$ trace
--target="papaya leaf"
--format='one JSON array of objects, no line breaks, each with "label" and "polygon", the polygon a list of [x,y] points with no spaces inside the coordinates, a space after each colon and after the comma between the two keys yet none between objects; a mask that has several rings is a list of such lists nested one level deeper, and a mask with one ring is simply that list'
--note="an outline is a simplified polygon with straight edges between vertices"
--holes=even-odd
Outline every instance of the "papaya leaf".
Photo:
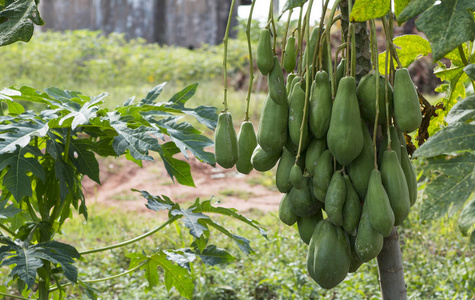
[{"label": "papaya leaf", "polygon": [[71,161],[79,173],[86,175],[91,179],[100,185],[99,170],[99,165],[95,157],[94,153],[90,150],[92,146],[90,141],[86,139],[71,139],[69,157]]},{"label": "papaya leaf", "polygon": [[[96,117],[96,113],[98,109],[97,104],[102,103],[102,99],[101,95],[91,101],[86,103],[79,108],[79,110],[72,109],[70,112],[59,120],[60,127],[64,123],[71,126],[72,130],[76,129],[76,126],[89,124],[91,119]],[[103,93],[104,97],[108,94],[104,94]]]},{"label": "papaya leaf", "polygon": [[168,173],[171,178],[175,177],[178,182],[183,185],[195,187],[195,185],[191,173],[191,168],[189,164],[184,161],[178,160],[172,156],[180,152],[177,146],[172,142],[168,142],[160,146],[162,147],[157,150],[160,156]]},{"label": "papaya leaf", "polygon": [[472,0],[467,0],[449,1],[445,0],[431,7],[420,15],[416,22],[416,26],[418,30],[424,32],[428,38],[431,44],[434,61],[439,60],[461,44],[467,41],[473,41],[475,38],[475,21],[472,13],[475,9],[475,2]]},{"label": "papaya leaf", "polygon": [[[464,235],[466,235],[473,230],[475,223],[475,198],[472,197],[472,200],[467,203],[462,210],[460,215],[458,224],[460,229]],[[475,174],[475,171],[472,173]],[[475,176],[473,179],[475,180]]]},{"label": "papaya leaf", "polygon": [[168,250],[163,250],[163,252],[167,255],[167,259],[179,265],[180,267],[185,268],[191,271],[190,264],[191,263],[196,259],[196,254],[192,253],[190,249],[175,249],[177,250],[166,251]]},{"label": "papaya leaf", "polygon": [[437,132],[413,153],[413,157],[432,157],[444,154],[451,154],[457,151],[475,151],[475,124],[459,123],[453,123]]},{"label": "papaya leaf", "polygon": [[0,11],[0,46],[8,45],[18,41],[28,42],[32,37],[34,30],[34,24],[39,25],[44,25],[44,22],[41,18],[38,9],[37,4],[35,0],[24,0],[22,1],[17,1],[13,2],[2,11]]},{"label": "papaya leaf", "polygon": [[205,264],[213,266],[219,264],[221,264],[231,262],[237,259],[224,249],[218,248],[214,245],[208,245],[205,249],[201,251],[198,255]]},{"label": "papaya leaf", "polygon": [[151,210],[156,211],[167,210],[171,210],[176,204],[179,208],[179,205],[171,201],[168,197],[164,195],[160,196],[153,196],[146,191],[141,191],[133,189],[132,191],[140,192],[142,196],[146,199],[147,199],[146,207]]},{"label": "papaya leaf", "polygon": [[254,252],[250,245],[250,241],[245,238],[237,235],[232,234],[230,231],[211,219],[204,219],[203,222],[212,227],[213,227],[224,234],[232,239],[237,245],[241,251],[247,255],[248,255]]},{"label": "papaya leaf", "polygon": [[[13,152],[18,146],[22,148],[26,147],[30,142],[33,137],[44,137],[47,133],[49,129],[48,124],[40,120],[34,119],[30,121],[14,122],[10,124],[2,125],[0,131],[0,154],[5,153]],[[18,117],[22,118],[23,114]]]},{"label": "papaya leaf", "polygon": [[170,211],[170,214],[174,216],[180,215],[184,216],[180,220],[184,223],[186,227],[190,229],[190,233],[194,238],[199,238],[204,232],[209,230],[207,226],[203,225],[203,222],[199,222],[202,220],[210,219],[209,217],[201,213],[194,212],[193,209],[174,209]]},{"label": "papaya leaf", "polygon": [[411,1],[412,0],[394,0],[395,13],[396,17],[398,17],[404,9]]},{"label": "papaya leaf", "polygon": [[363,22],[372,19],[379,18],[387,14],[391,7],[391,0],[382,0],[378,1],[370,0],[356,0],[350,15],[350,22]]},{"label": "papaya leaf", "polygon": [[98,298],[99,291],[93,288],[91,285],[80,280],[78,280],[78,282],[81,292],[85,293],[88,298],[92,300],[97,300]]},{"label": "papaya leaf", "polygon": [[446,215],[452,205],[449,215],[452,215],[462,208],[465,202],[475,189],[475,155],[470,153],[466,153],[452,158],[451,157],[441,156],[427,159],[428,163],[423,167],[425,171],[435,172],[437,176],[428,182],[424,191],[424,199],[421,210],[421,218],[424,220],[432,219]]},{"label": "papaya leaf", "polygon": [[8,198],[7,200],[1,201],[0,204],[0,219],[8,219],[14,216],[23,211],[22,209],[16,208],[13,204],[6,206],[8,202]]},{"label": "papaya leaf", "polygon": [[475,120],[475,95],[472,95],[456,103],[451,109],[446,117],[445,121],[450,124],[458,122],[470,122]]},{"label": "papaya leaf", "polygon": [[470,64],[468,65],[464,68],[464,72],[468,75],[471,80],[475,81],[475,64]]},{"label": "papaya leaf", "polygon": [[165,285],[168,291],[174,286],[180,294],[182,296],[186,298],[191,299],[193,296],[194,285],[192,277],[189,271],[185,268],[183,268],[175,264],[171,261],[167,259],[167,255],[162,251],[159,252],[161,253],[151,256],[151,261],[155,264],[161,267],[165,272]]},{"label": "papaya leaf", "polygon": [[194,83],[186,87],[182,90],[175,94],[169,101],[170,102],[175,103],[179,103],[184,105],[195,93],[197,89],[198,85],[198,83]]},{"label": "papaya leaf", "polygon": [[[396,50],[400,61],[402,65],[402,67],[406,68],[413,62],[418,59],[431,53],[430,43],[422,37],[418,35],[405,35],[394,38],[393,43],[398,47]],[[379,69],[381,74],[385,74],[386,51],[379,54]],[[395,65],[397,63],[394,61]]]},{"label": "papaya leaf", "polygon": [[140,104],[143,105],[149,104],[153,104],[153,103],[158,96],[160,95],[164,88],[167,83],[165,82],[162,83],[156,86],[151,90],[150,90],[145,98],[141,100]]},{"label": "papaya leaf", "polygon": [[309,0],[287,0],[284,5],[282,9],[281,13],[278,18],[279,20],[283,14],[287,11],[297,7],[303,7],[303,5]]},{"label": "papaya leaf", "polygon": [[[434,4],[435,0],[411,0],[405,5],[400,13],[398,13],[398,5],[396,5],[396,13],[397,19],[399,24],[401,24],[412,18],[413,18],[417,16],[429,8]],[[400,0],[399,1],[395,1],[396,4],[398,2],[402,0]],[[406,2],[408,1],[403,0]]]}]

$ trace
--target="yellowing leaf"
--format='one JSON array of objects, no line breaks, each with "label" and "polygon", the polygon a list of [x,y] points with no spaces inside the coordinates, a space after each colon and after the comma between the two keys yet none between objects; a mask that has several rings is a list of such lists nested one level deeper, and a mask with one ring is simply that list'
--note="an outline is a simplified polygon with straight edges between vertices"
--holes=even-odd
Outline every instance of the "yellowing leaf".
[{"label": "yellowing leaf", "polygon": [[[394,38],[393,42],[397,47],[397,52],[400,62],[401,60],[402,67],[406,68],[413,62],[418,59],[431,53],[431,48],[429,42],[420,36],[418,35],[405,35]],[[382,52],[384,53],[379,54],[379,68],[381,74],[385,74],[385,70],[386,52]],[[395,60],[394,62],[395,66],[396,64]]]},{"label": "yellowing leaf", "polygon": [[378,1],[370,0],[356,0],[351,13],[350,18],[350,22],[361,22],[366,21],[372,19],[379,18],[387,14],[391,7],[391,0],[382,0]]}]

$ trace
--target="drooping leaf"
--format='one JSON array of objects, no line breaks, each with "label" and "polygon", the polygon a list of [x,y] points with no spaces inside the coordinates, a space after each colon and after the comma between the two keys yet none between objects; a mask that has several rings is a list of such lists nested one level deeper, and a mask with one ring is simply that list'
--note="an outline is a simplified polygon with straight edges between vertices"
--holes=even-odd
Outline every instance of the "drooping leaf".
[{"label": "drooping leaf", "polygon": [[195,187],[195,185],[191,173],[191,168],[189,164],[184,161],[178,160],[172,156],[176,154],[180,152],[180,151],[173,142],[168,142],[160,146],[162,147],[158,151],[164,163],[164,165],[171,178],[175,177],[178,182],[183,185]]},{"label": "drooping leaf", "polygon": [[211,219],[204,219],[203,222],[216,229],[232,239],[237,245],[242,252],[248,255],[254,252],[250,245],[250,241],[245,238],[237,235],[232,234],[230,231]]},{"label": "drooping leaf", "polygon": [[463,0],[451,1],[445,0],[431,7],[419,16],[416,22],[416,26],[418,30],[424,32],[430,41],[433,52],[433,61],[439,60],[455,48],[464,42],[475,40],[475,21],[472,13],[475,9],[475,2],[472,0]]},{"label": "drooping leaf", "polygon": [[35,0],[25,0],[21,1],[16,1],[12,3],[2,11],[0,13],[0,20],[2,21],[0,24],[0,46],[8,45],[18,41],[28,42],[32,37],[34,30],[34,24],[39,25],[44,25],[44,21],[41,18],[38,9],[37,4]]},{"label": "drooping leaf", "polygon": [[191,299],[193,295],[194,285],[192,277],[188,270],[179,266],[175,264],[171,261],[167,259],[167,255],[161,250],[160,254],[153,255],[150,260],[159,266],[165,271],[165,285],[168,291],[174,286],[180,295],[186,298]]},{"label": "drooping leaf", "polygon": [[3,178],[3,186],[11,192],[16,201],[20,201],[25,196],[32,196],[32,192],[31,181],[29,177],[26,173],[31,172],[43,181],[45,180],[45,174],[42,166],[34,157],[24,157],[27,153],[32,152],[41,156],[42,154],[39,150],[31,147],[20,148],[18,145],[16,151],[11,153],[5,153],[0,155],[0,171],[9,166],[9,168]]},{"label": "drooping leaf", "polygon": [[100,184],[99,171],[99,165],[95,157],[94,153],[90,150],[92,147],[91,142],[86,139],[72,139],[70,143],[70,150],[69,157],[71,161],[78,171],[80,173],[86,175],[91,179],[99,184]]},{"label": "drooping leaf", "polygon": [[411,1],[412,0],[394,0],[394,4],[395,12],[396,17],[398,17],[404,9]]},{"label": "drooping leaf", "polygon": [[391,7],[391,0],[382,0],[378,1],[370,0],[356,0],[350,15],[350,22],[363,22],[372,19],[379,18],[387,14]]},{"label": "drooping leaf", "polygon": [[18,146],[22,148],[27,146],[30,142],[33,137],[44,137],[47,133],[49,129],[48,124],[40,120],[31,120],[33,121],[16,122],[6,125],[2,125],[0,129],[0,154],[5,153],[11,152],[15,151],[16,147]]},{"label": "drooping leaf", "polygon": [[164,195],[160,196],[153,196],[149,193],[146,191],[140,191],[133,189],[133,191],[139,192],[146,199],[147,199],[146,207],[153,211],[170,210],[175,206],[175,203],[171,201],[168,197]]},{"label": "drooping leaf", "polygon": [[186,227],[190,229],[190,234],[196,238],[199,238],[204,232],[208,230],[207,226],[203,225],[203,220],[201,223],[200,220],[210,219],[209,217],[201,213],[193,212],[193,209],[174,209],[170,212],[172,216],[180,215],[184,216],[180,220],[184,223]]},{"label": "drooping leaf", "polygon": [[464,71],[470,78],[470,79],[475,81],[475,64],[471,64],[467,65],[464,69]]},{"label": "drooping leaf", "polygon": [[[399,24],[403,23],[410,19],[415,17],[426,10],[434,4],[435,0],[410,0],[403,8],[398,14],[398,5],[396,5],[396,14]],[[402,1],[400,0],[399,1],[395,1],[395,3]]]},{"label": "drooping leaf", "polygon": [[86,294],[87,297],[91,300],[97,300],[98,298],[99,291],[93,288],[91,285],[80,280],[78,280],[78,283],[80,287],[82,292]]},{"label": "drooping leaf", "polygon": [[303,5],[309,0],[287,0],[284,5],[283,7],[280,15],[279,18],[287,11],[297,7],[303,7]]},{"label": "drooping leaf", "polygon": [[214,245],[208,245],[202,252],[197,254],[205,264],[213,266],[219,264],[227,263],[236,260],[234,259],[237,259],[224,249],[218,248]]},{"label": "drooping leaf", "polygon": [[48,260],[55,264],[60,264],[64,273],[64,276],[73,283],[77,283],[77,278],[78,274],[77,269],[73,264],[75,263],[75,259],[79,259],[80,255],[77,250],[73,246],[63,243],[55,241],[47,241],[49,242],[40,243],[33,246],[38,249],[46,255]]},{"label": "drooping leaf", "polygon": [[[400,61],[402,65],[402,67],[406,68],[413,62],[418,59],[431,53],[430,43],[422,37],[418,35],[404,35],[394,38],[393,43],[398,46],[397,50],[396,50]],[[381,74],[385,74],[386,51],[379,54],[379,69]]]},{"label": "drooping leaf", "polygon": [[475,95],[472,95],[456,103],[451,109],[446,117],[445,121],[450,124],[457,122],[469,122],[475,119]]},{"label": "drooping leaf", "polygon": [[414,157],[432,157],[444,154],[449,154],[458,151],[471,151],[475,150],[475,124],[459,123],[454,123],[444,128],[428,139],[426,143],[425,143],[414,152]]},{"label": "drooping leaf", "polygon": [[0,204],[0,219],[7,219],[13,217],[17,214],[23,211],[22,210],[22,209],[17,208],[12,204],[5,207],[7,205],[8,201],[8,198],[7,200],[1,201]]},{"label": "drooping leaf", "polygon": [[424,168],[425,171],[436,172],[437,176],[428,183],[424,191],[424,199],[421,211],[421,217],[425,220],[432,219],[443,216],[449,211],[449,208],[452,204],[451,215],[460,210],[467,199],[475,191],[475,177],[474,173],[475,169],[475,155],[470,153],[466,153],[453,158],[442,156],[427,159],[428,163]]},{"label": "drooping leaf", "polygon": [[464,235],[468,234],[470,230],[472,230],[475,224],[475,198],[472,199],[472,200],[468,202],[462,210],[460,215],[458,224],[460,229]]}]

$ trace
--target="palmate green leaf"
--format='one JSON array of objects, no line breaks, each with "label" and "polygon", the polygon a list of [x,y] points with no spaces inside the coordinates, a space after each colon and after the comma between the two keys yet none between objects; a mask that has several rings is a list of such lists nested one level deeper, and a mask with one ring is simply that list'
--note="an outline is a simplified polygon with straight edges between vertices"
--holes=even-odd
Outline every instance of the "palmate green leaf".
[{"label": "palmate green leaf", "polygon": [[12,204],[5,207],[7,204],[8,202],[8,198],[7,200],[1,201],[0,204],[0,219],[8,219],[13,217],[24,210],[17,208]]},{"label": "palmate green leaf", "polygon": [[8,45],[18,41],[28,42],[32,37],[34,30],[34,24],[39,25],[44,25],[44,22],[41,18],[38,9],[37,4],[35,0],[23,0],[21,1],[16,1],[7,6],[4,10],[0,12],[0,46]]},{"label": "palmate green leaf", "polygon": [[161,148],[157,150],[160,155],[166,169],[171,178],[175,177],[178,182],[183,185],[195,187],[195,185],[191,173],[191,168],[189,164],[181,160],[178,160],[172,156],[180,152],[179,148],[172,142],[168,142],[161,145]]},{"label": "palmate green leaf", "polygon": [[[399,24],[403,23],[410,19],[415,17],[429,8],[434,4],[435,0],[410,0],[405,6],[397,7],[400,6],[396,4],[396,14]],[[399,2],[399,3],[403,2],[400,0],[398,1],[396,0],[395,3]],[[402,0],[405,2],[407,1]],[[400,11],[400,13],[397,12]],[[401,10],[402,7],[402,12]]]},{"label": "palmate green leaf", "polygon": [[470,64],[465,67],[464,68],[464,72],[468,75],[471,80],[475,81],[475,64]]},{"label": "palmate green leaf", "polygon": [[457,151],[471,151],[475,150],[475,124],[459,123],[453,123],[437,132],[437,133],[430,138],[414,152],[413,157],[432,157],[444,154],[450,154]]},{"label": "palmate green leaf", "polygon": [[97,106],[107,94],[103,94],[94,98],[93,100],[82,105],[78,111],[74,110],[70,110],[70,112],[59,120],[59,125],[63,125],[70,126],[74,130],[77,126],[89,124],[91,119],[96,117],[96,113],[99,109]]},{"label": "palmate green leaf", "polygon": [[18,145],[16,151],[12,153],[5,153],[0,155],[0,170],[4,169],[8,166],[9,168],[3,178],[3,185],[7,190],[11,192],[16,201],[20,201],[25,196],[32,196],[31,179],[26,173],[31,172],[43,181],[45,180],[45,174],[42,166],[34,157],[24,157],[28,153],[32,153],[41,157],[42,153],[36,148],[30,147],[20,148]]},{"label": "palmate green leaf", "polygon": [[350,22],[363,22],[372,19],[380,18],[388,13],[391,7],[391,0],[382,0],[378,1],[370,0],[356,0],[350,15]]},{"label": "palmate green leaf", "polygon": [[475,95],[472,95],[456,103],[451,109],[446,117],[445,121],[450,124],[457,122],[470,122],[475,120]]},{"label": "palmate green leaf", "polygon": [[183,222],[186,227],[190,229],[190,234],[196,238],[199,238],[204,232],[210,230],[199,220],[205,220],[209,219],[209,217],[201,213],[193,211],[193,208],[189,209],[174,209],[169,212],[172,216],[180,215],[184,216],[179,219]]},{"label": "palmate green leaf", "polygon": [[[458,224],[460,229],[464,235],[465,235],[469,234],[474,227],[475,223],[475,198],[472,197],[472,200],[471,200],[466,204],[462,210],[460,215]],[[474,175],[475,173],[475,169],[473,173]],[[473,179],[475,180],[475,176]]]},{"label": "palmate green leaf", "polygon": [[449,215],[452,215],[461,209],[468,198],[472,194],[475,189],[475,155],[470,153],[466,153],[453,158],[444,156],[440,156],[427,159],[428,163],[424,166],[424,170],[440,174],[428,183],[424,191],[424,199],[421,210],[421,218],[424,220],[432,219],[446,215],[452,204],[452,208]]},{"label": "palmate green leaf", "polygon": [[196,258],[196,254],[191,251],[191,249],[187,248],[185,249],[175,249],[170,251],[164,250],[162,251],[167,255],[167,259],[175,263],[180,266],[180,267],[185,268],[191,271],[190,263],[192,263]]},{"label": "palmate green leaf", "polygon": [[190,300],[193,296],[194,285],[192,277],[189,271],[185,268],[179,266],[167,259],[167,255],[162,251],[160,253],[152,256],[151,260],[159,266],[165,271],[165,285],[168,291],[174,286],[180,295]]},{"label": "palmate green leaf", "polygon": [[205,249],[198,253],[197,254],[205,264],[213,266],[219,264],[228,263],[233,261],[237,259],[224,249],[218,248],[214,245],[208,245]]},{"label": "palmate green leaf", "polygon": [[471,0],[442,0],[439,4],[431,7],[419,16],[416,22],[416,26],[418,30],[424,32],[430,41],[433,52],[433,61],[439,60],[459,45],[467,41],[473,41],[475,38],[475,21],[473,15],[475,8],[475,1]]},{"label": "palmate green leaf", "polygon": [[[47,133],[49,129],[49,125],[41,120],[34,119],[30,121],[14,122],[10,124],[2,125],[0,128],[0,154],[7,153],[15,151],[17,146],[24,148],[29,144],[32,138],[37,137],[44,137]],[[19,116],[21,119],[22,115]]]},{"label": "palmate green leaf", "polygon": [[80,173],[86,175],[91,179],[100,185],[99,170],[99,165],[96,158],[94,154],[91,150],[94,146],[90,140],[86,139],[71,139],[69,157],[71,161],[78,171]]}]

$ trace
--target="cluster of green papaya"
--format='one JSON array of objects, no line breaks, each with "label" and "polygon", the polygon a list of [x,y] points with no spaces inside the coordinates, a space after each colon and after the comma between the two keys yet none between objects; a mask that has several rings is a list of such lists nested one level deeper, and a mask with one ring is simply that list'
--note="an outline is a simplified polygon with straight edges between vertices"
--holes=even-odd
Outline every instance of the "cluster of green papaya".
[{"label": "cluster of green papaya", "polygon": [[[369,73],[357,84],[354,77],[346,76],[345,62],[340,63],[336,71],[336,96],[332,99],[330,79],[324,65],[331,66],[331,61],[322,64],[322,70],[300,74],[289,73],[285,84],[282,68],[271,47],[272,43],[269,30],[262,30],[257,51],[257,66],[261,73],[268,76],[269,93],[263,106],[256,137],[252,125],[243,124],[238,142],[235,134],[230,133],[234,141],[221,149],[216,139],[216,157],[219,164],[225,167],[230,167],[241,159],[240,155],[245,155],[245,169],[237,165],[238,171],[248,174],[252,169],[263,172],[276,167],[276,186],[283,195],[278,212],[281,221],[290,226],[296,223],[302,241],[308,245],[307,264],[309,274],[320,286],[329,289],[340,283],[349,272],[354,272],[364,263],[377,256],[383,247],[383,238],[389,236],[394,226],[401,224],[408,214],[417,197],[416,176],[407,152],[404,134],[416,130],[421,124],[421,112],[417,93],[407,70],[399,69],[395,71],[394,89],[382,76]],[[295,67],[295,50],[295,45],[287,45],[283,64],[286,71],[291,72]],[[221,114],[216,132],[217,138],[221,131],[228,133],[234,131],[230,117]],[[376,154],[372,136],[376,125],[384,137]],[[305,90],[306,76],[311,76],[309,93]],[[316,43],[309,43],[310,53],[318,51]],[[249,134],[243,135],[244,125],[249,126]],[[289,39],[289,43],[295,43],[295,39]],[[379,101],[376,105],[378,89]],[[224,166],[224,156],[228,158]]]}]

